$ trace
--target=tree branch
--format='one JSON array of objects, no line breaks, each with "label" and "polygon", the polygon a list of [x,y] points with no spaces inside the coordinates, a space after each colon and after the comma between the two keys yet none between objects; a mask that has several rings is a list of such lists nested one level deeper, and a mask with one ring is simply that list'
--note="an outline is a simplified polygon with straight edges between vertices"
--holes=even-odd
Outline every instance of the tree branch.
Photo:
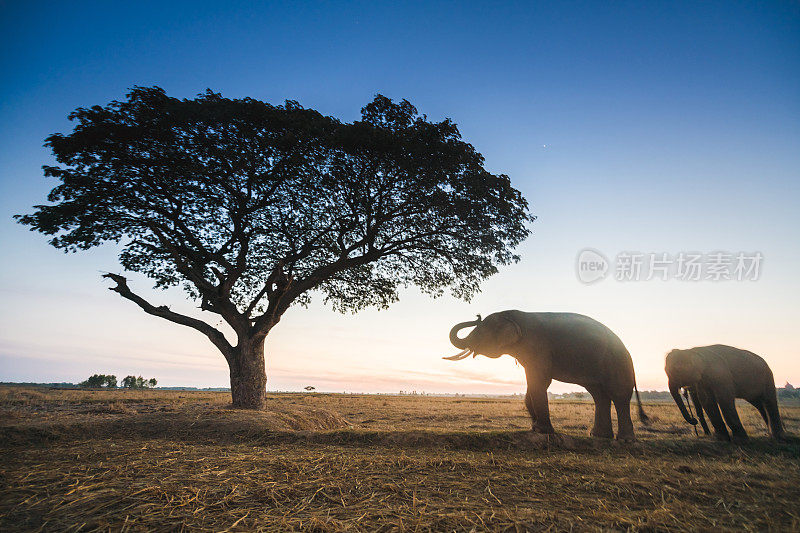
[{"label": "tree branch", "polygon": [[206,335],[211,341],[223,354],[228,359],[232,356],[233,347],[227,341],[222,333],[202,320],[197,319],[172,311],[166,306],[154,306],[141,297],[132,292],[127,285],[127,279],[120,275],[110,273],[106,273],[102,277],[111,279],[118,285],[115,287],[110,287],[109,290],[116,292],[125,298],[135,303],[147,313],[152,315],[157,316],[178,324],[190,327]]},{"label": "tree branch", "polygon": [[191,252],[186,246],[179,250],[155,224],[151,224],[150,229],[162,245],[173,257],[176,269],[195,285],[197,289],[206,301],[206,309],[220,314],[231,327],[239,334],[244,333],[249,326],[249,321],[240,313],[235,305],[231,302],[227,296],[220,296],[221,288],[206,280],[199,265],[205,266],[201,259],[195,260],[195,265],[190,265],[184,258],[183,253],[190,256]]}]

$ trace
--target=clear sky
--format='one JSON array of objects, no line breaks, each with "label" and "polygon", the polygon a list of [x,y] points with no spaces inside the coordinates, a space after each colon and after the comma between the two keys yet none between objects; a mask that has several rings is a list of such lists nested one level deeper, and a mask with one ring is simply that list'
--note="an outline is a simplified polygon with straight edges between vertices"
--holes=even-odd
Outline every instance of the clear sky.
[{"label": "clear sky", "polygon": [[[604,322],[620,336],[632,353],[640,389],[666,388],[662,358],[671,348],[722,343],[749,349],[768,359],[778,384],[800,381],[800,3],[794,1],[746,2],[431,2],[293,3],[209,2],[30,2],[0,2],[0,381],[78,381],[95,372],[155,376],[162,385],[228,386],[227,368],[221,354],[199,333],[148,315],[106,288],[99,271],[118,271],[113,247],[67,256],[10,218],[41,202],[54,183],[42,177],[41,165],[52,161],[42,142],[49,133],[70,131],[67,115],[75,108],[121,99],[132,85],[160,85],[172,96],[191,97],[209,87],[229,97],[249,96],[277,104],[287,98],[350,122],[376,93],[409,100],[432,119],[453,118],[463,134],[485,156],[488,169],[509,174],[538,217],[531,236],[519,249],[522,261],[491,278],[472,302],[427,298],[409,289],[390,310],[340,316],[318,303],[289,311],[267,339],[267,370],[270,390],[297,390],[306,385],[332,391],[522,392],[523,372],[510,357],[449,362],[439,358],[454,353],[446,337],[451,324],[502,309],[581,312]],[[585,247],[597,249],[612,261],[620,252],[760,252],[764,259],[756,281],[618,281],[610,277],[588,286],[576,278],[576,256]],[[130,285],[153,301],[197,314],[180,292],[155,293],[147,280],[131,275]],[[578,387],[554,383],[550,390],[561,393]]]}]

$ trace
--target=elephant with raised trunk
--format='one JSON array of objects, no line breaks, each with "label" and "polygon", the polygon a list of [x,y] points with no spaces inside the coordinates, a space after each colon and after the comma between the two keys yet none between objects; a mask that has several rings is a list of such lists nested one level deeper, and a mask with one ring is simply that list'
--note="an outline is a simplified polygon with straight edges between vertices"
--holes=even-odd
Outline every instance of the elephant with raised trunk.
[{"label": "elephant with raised trunk", "polygon": [[[552,380],[582,385],[592,395],[595,405],[595,418],[591,436],[603,438],[613,438],[611,403],[615,405],[618,421],[618,440],[635,441],[633,425],[630,414],[630,402],[635,386],[635,376],[631,356],[619,338],[603,324],[583,315],[571,313],[535,313],[510,310],[492,314],[483,319],[460,323],[451,328],[450,337],[451,344],[464,351],[446,359],[458,360],[479,354],[495,359],[505,354],[513,356],[525,369],[527,388],[525,404],[531,417],[534,432],[555,433],[550,419],[547,390]],[[640,420],[646,424],[647,420],[636,389]],[[473,330],[463,339],[458,337],[459,330],[474,326]]]},{"label": "elephant with raised trunk", "polygon": [[735,405],[735,398],[742,398],[757,408],[775,439],[784,439],[785,435],[778,408],[776,391],[772,372],[765,360],[752,352],[725,345],[712,345],[682,350],[674,349],[666,356],[665,370],[669,379],[669,389],[685,420],[695,426],[698,421],[689,414],[680,395],[681,387],[689,390],[705,432],[710,433],[703,417],[703,410],[707,413],[717,439],[731,441],[726,424],[730,428],[733,441],[742,442],[748,438],[739,418]]}]

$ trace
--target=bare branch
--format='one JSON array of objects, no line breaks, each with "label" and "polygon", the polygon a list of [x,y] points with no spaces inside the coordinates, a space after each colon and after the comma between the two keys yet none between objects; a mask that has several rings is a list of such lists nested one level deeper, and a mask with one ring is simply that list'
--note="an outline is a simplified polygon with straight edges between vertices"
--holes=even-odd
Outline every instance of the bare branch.
[{"label": "bare branch", "polygon": [[132,292],[127,285],[127,279],[123,276],[111,273],[107,273],[101,276],[112,280],[118,285],[115,287],[110,287],[109,290],[116,292],[125,298],[135,303],[146,312],[152,315],[157,316],[178,324],[190,327],[206,335],[223,354],[227,359],[231,356],[233,348],[227,341],[222,333],[202,320],[197,319],[172,311],[166,306],[154,306],[141,297]]}]

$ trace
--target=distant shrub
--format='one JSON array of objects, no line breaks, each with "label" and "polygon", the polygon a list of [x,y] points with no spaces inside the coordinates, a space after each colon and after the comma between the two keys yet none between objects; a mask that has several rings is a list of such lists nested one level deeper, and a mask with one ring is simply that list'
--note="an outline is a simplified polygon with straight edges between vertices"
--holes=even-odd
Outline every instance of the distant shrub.
[{"label": "distant shrub", "polygon": [[117,388],[117,379],[115,375],[95,374],[79,384],[80,387],[89,388]]},{"label": "distant shrub", "polygon": [[154,378],[150,378],[149,380],[145,380],[142,376],[137,376],[130,375],[123,378],[121,387],[125,388],[134,389],[139,389],[152,388],[157,385],[157,380]]}]

